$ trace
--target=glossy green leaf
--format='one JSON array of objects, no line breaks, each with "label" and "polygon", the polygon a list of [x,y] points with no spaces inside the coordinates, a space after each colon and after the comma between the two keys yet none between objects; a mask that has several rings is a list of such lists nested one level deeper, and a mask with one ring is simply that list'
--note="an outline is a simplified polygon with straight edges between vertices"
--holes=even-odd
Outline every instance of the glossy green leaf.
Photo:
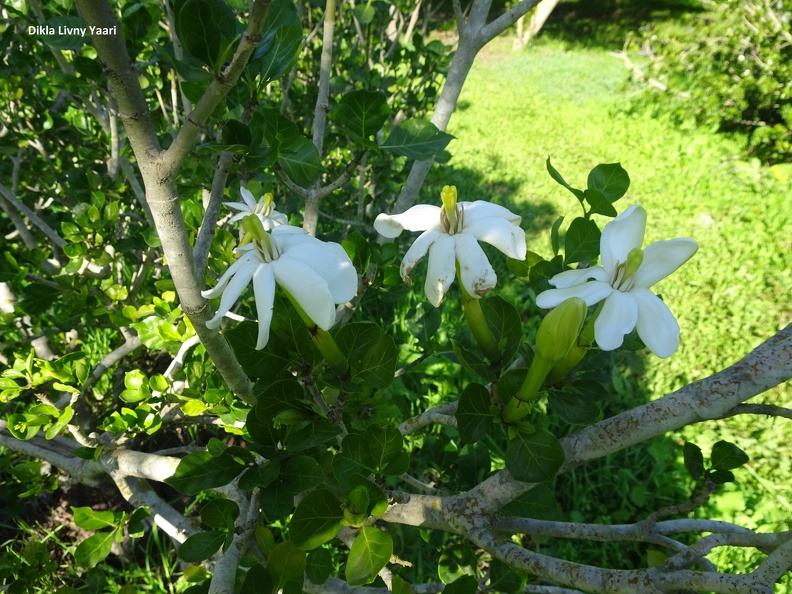
[{"label": "glossy green leaf", "polygon": [[332,466],[333,473],[337,480],[344,482],[352,476],[356,474],[366,475],[374,471],[374,462],[369,450],[367,442],[361,434],[352,433],[344,437],[341,446],[341,451],[334,456]]},{"label": "glossy green leaf", "polygon": [[267,559],[267,567],[272,577],[274,591],[279,591],[286,583],[291,582],[303,583],[303,578],[306,568],[306,553],[297,547],[290,541],[286,541],[277,545],[270,553]]},{"label": "glossy green leaf", "polygon": [[278,148],[278,163],[293,182],[300,186],[307,187],[317,180],[324,169],[321,164],[319,155],[315,146],[310,140],[303,136],[297,136],[284,141]]},{"label": "glossy green leaf", "polygon": [[152,515],[148,507],[139,507],[130,514],[127,526],[127,530],[131,538],[139,538],[145,535],[145,526],[144,521]]},{"label": "glossy green leaf", "polygon": [[476,442],[486,434],[492,426],[493,420],[490,410],[492,404],[489,392],[482,384],[469,383],[460,396],[459,403],[455,415],[457,419],[460,437],[464,443],[471,444]]},{"label": "glossy green leaf", "polygon": [[571,424],[587,424],[593,422],[598,416],[600,412],[599,406],[594,402],[584,400],[571,393],[568,393],[556,390],[551,390],[548,397],[548,403],[552,411],[560,417],[564,421]]},{"label": "glossy green leaf", "polygon": [[302,25],[298,22],[289,24],[283,24],[276,29],[270,38],[266,37],[259,47],[265,49],[260,56],[250,62],[250,70],[260,76],[262,83],[278,79],[288,72],[297,58],[302,45],[303,37]]},{"label": "glossy green leaf", "polygon": [[89,507],[72,507],[72,510],[74,522],[77,526],[86,530],[95,531],[107,528],[117,528],[121,519],[123,514],[109,510],[101,511],[95,511]]},{"label": "glossy green leaf", "polygon": [[601,214],[612,217],[616,217],[618,213],[611,203],[601,192],[591,189],[587,189],[584,193],[586,201],[591,205],[590,213],[595,214]]},{"label": "glossy green leaf", "polygon": [[390,534],[371,526],[364,526],[360,530],[352,545],[347,562],[345,575],[348,584],[352,586],[359,586],[371,583],[376,579],[378,573],[390,559],[393,553],[393,541]]},{"label": "glossy green leaf", "polygon": [[353,231],[342,240],[341,244],[358,272],[363,275],[368,268],[371,257],[371,249],[368,242],[364,236],[357,231]]},{"label": "glossy green leaf", "polygon": [[324,481],[324,472],[315,459],[309,456],[297,455],[282,462],[282,479],[285,489],[293,495],[314,488]]},{"label": "glossy green leaf", "polygon": [[551,228],[551,247],[553,251],[554,256],[557,256],[560,249],[560,242],[559,233],[560,227],[565,217],[560,215],[553,224]]},{"label": "glossy green leaf", "polygon": [[261,488],[265,487],[274,481],[277,477],[280,471],[280,462],[276,459],[271,459],[262,464],[258,464],[249,468],[240,476],[239,483],[239,488],[245,490],[251,490],[257,487]]},{"label": "glossy green leaf", "polygon": [[443,594],[476,594],[479,590],[478,582],[475,577],[468,575],[464,575],[450,583],[443,589]]},{"label": "glossy green leaf", "polygon": [[175,15],[175,22],[177,35],[182,44],[189,52],[193,56],[209,67],[214,68],[226,53],[232,40],[237,36],[237,23],[234,13],[223,0],[185,0]]},{"label": "glossy green leaf", "polygon": [[262,350],[255,350],[258,334],[258,323],[245,321],[228,330],[223,332],[234,352],[238,361],[248,375],[256,377],[276,378],[281,375],[291,362],[291,358],[276,345],[272,345]]},{"label": "glossy green leaf", "polygon": [[602,194],[608,202],[613,203],[622,197],[628,191],[630,184],[630,179],[626,170],[619,163],[611,164],[598,164],[589,174],[587,184],[589,190],[594,190]]},{"label": "glossy green leaf", "polygon": [[418,119],[410,119],[403,122],[392,130],[388,138],[380,145],[380,149],[417,160],[426,160],[436,155],[443,150],[454,137],[440,130],[430,122]]},{"label": "glossy green leaf", "polygon": [[358,377],[375,388],[385,388],[393,382],[398,358],[398,349],[392,336],[384,333],[373,346],[365,352],[355,370]]},{"label": "glossy green leaf", "polygon": [[344,515],[339,501],[330,491],[322,489],[308,493],[299,503],[289,523],[289,537],[292,543],[304,550],[312,550],[333,539],[342,527],[341,520]]},{"label": "glossy green leaf", "polygon": [[228,145],[237,145],[250,146],[251,142],[251,132],[248,126],[244,123],[234,119],[230,119],[224,123],[222,130],[222,143]]},{"label": "glossy green leaf", "polygon": [[80,543],[74,551],[74,558],[77,565],[83,567],[90,568],[94,567],[99,563],[105,560],[110,553],[116,535],[116,531],[109,531],[95,534]]},{"label": "glossy green leaf", "polygon": [[375,134],[382,128],[388,117],[390,109],[385,94],[380,91],[357,90],[346,93],[340,100],[338,108],[334,114],[340,127],[360,137],[367,138]]},{"label": "glossy green leaf", "polygon": [[505,459],[506,467],[515,479],[529,483],[538,483],[548,481],[554,478],[564,461],[565,456],[563,448],[557,438],[544,429],[538,429],[531,434],[519,433],[508,442]]},{"label": "glossy green leaf", "polygon": [[388,427],[384,428],[377,425],[370,425],[365,431],[363,438],[366,443],[375,468],[387,473],[388,465],[398,460],[403,451],[403,437],[400,431],[394,427]]},{"label": "glossy green leaf", "polygon": [[248,570],[238,594],[273,594],[273,587],[272,578],[270,573],[262,564],[255,564]]},{"label": "glossy green leaf", "polygon": [[183,560],[187,562],[199,562],[208,559],[218,551],[226,539],[227,533],[223,531],[207,531],[197,533],[190,536],[180,545],[177,551],[178,556]]},{"label": "glossy green leaf", "polygon": [[245,467],[230,456],[226,455],[214,457],[208,452],[196,452],[186,455],[180,462],[174,475],[164,481],[180,492],[189,495],[194,495],[203,490],[225,486],[240,474]]},{"label": "glossy green leaf", "polygon": [[495,377],[492,367],[480,354],[469,349],[460,342],[454,339],[450,339],[453,352],[459,362],[470,371],[487,381],[493,381]]},{"label": "glossy green leaf", "polygon": [[503,357],[502,362],[509,362],[519,347],[522,336],[522,325],[520,315],[515,306],[498,296],[492,295],[480,301],[486,324],[493,334],[497,342],[498,348]]},{"label": "glossy green leaf", "polygon": [[713,446],[710,458],[712,470],[723,470],[727,471],[735,469],[745,464],[749,461],[749,456],[735,444],[725,441],[718,441]]},{"label": "glossy green leaf", "polygon": [[82,35],[83,31],[88,31],[88,28],[84,20],[78,16],[68,15],[58,15],[48,19],[42,23],[48,33],[52,31],[52,34],[41,35],[40,38],[47,46],[56,50],[76,50],[82,47],[86,42],[88,38]]},{"label": "glossy green leaf", "polygon": [[202,508],[200,513],[201,521],[206,525],[213,528],[232,531],[236,520],[240,514],[239,506],[233,501],[226,499],[215,499],[210,501]]},{"label": "glossy green leaf", "polygon": [[564,262],[568,265],[573,263],[592,260],[599,255],[601,233],[596,223],[592,220],[579,217],[572,221],[565,237],[565,255]]}]

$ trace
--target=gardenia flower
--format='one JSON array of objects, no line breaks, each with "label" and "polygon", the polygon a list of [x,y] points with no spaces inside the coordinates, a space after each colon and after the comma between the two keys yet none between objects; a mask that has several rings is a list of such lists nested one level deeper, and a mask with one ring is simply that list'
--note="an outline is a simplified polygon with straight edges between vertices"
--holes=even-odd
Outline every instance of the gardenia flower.
[{"label": "gardenia flower", "polygon": [[609,351],[622,346],[624,336],[636,328],[639,336],[650,350],[663,359],[673,354],[679,345],[679,325],[667,306],[649,288],[675,271],[695,254],[698,248],[697,242],[689,238],[679,238],[655,242],[642,251],[646,220],[646,211],[638,205],[631,207],[606,225],[601,236],[600,246],[602,266],[564,271],[555,276],[548,282],[556,288],[542,292],[536,299],[537,306],[544,308],[555,307],[570,297],[580,297],[590,306],[604,300],[604,304],[595,322],[595,339],[600,348]]},{"label": "gardenia flower", "polygon": [[273,206],[273,194],[267,193],[256,202],[251,192],[245,188],[241,186],[240,193],[244,202],[229,202],[225,205],[234,210],[240,211],[231,218],[229,222],[235,222],[242,219],[246,216],[253,214],[258,217],[266,231],[272,230],[276,225],[288,225],[288,219],[286,215],[275,210]]},{"label": "gardenia flower", "polygon": [[418,262],[428,251],[429,255],[425,292],[428,299],[435,307],[439,306],[456,275],[457,265],[463,290],[471,297],[480,298],[495,286],[497,277],[478,241],[483,241],[495,247],[508,256],[520,260],[526,257],[525,232],[518,226],[521,218],[504,207],[483,201],[457,203],[457,192],[455,186],[445,186],[441,193],[443,206],[417,205],[400,214],[394,215],[381,214],[375,219],[374,227],[383,237],[394,238],[400,235],[403,230],[423,232],[408,250],[403,259],[400,270],[402,278],[407,285],[411,285],[410,273]]},{"label": "gardenia flower", "polygon": [[307,234],[303,229],[281,224],[268,233],[259,218],[248,215],[241,224],[252,240],[235,250],[240,256],[219,279],[215,288],[201,292],[205,298],[212,299],[222,295],[216,315],[205,324],[210,328],[216,329],[252,279],[259,326],[256,349],[263,349],[268,342],[276,284],[283,288],[318,327],[327,330],[335,323],[336,304],[345,303],[354,297],[357,287],[357,274],[347,254],[339,244],[319,240]]}]

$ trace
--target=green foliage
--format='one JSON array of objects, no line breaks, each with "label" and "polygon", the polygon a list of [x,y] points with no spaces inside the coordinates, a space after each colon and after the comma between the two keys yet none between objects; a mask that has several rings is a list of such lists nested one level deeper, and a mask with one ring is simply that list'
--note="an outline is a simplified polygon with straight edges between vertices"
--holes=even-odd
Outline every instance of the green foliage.
[{"label": "green foliage", "polygon": [[792,13],[785,3],[720,0],[709,5],[707,12],[690,14],[680,21],[649,26],[643,33],[642,39],[652,56],[645,69],[647,75],[667,87],[660,91],[655,87],[644,94],[655,112],[670,113],[677,122],[691,121],[700,125],[712,126],[724,132],[736,132],[745,138],[745,151],[767,163],[792,163],[792,51]]}]

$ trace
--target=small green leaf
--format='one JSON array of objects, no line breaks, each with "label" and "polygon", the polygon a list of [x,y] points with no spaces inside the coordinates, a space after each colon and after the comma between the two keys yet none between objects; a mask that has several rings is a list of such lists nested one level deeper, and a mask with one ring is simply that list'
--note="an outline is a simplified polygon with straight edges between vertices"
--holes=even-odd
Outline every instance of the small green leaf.
[{"label": "small green leaf", "polygon": [[200,516],[203,523],[212,528],[232,531],[236,520],[240,514],[239,506],[233,501],[225,499],[216,499],[210,501],[201,509]]},{"label": "small green leaf", "polygon": [[589,190],[594,190],[600,193],[608,202],[613,203],[622,197],[628,191],[630,184],[630,177],[618,162],[613,164],[598,164],[589,174],[587,184]]},{"label": "small green leaf", "polygon": [[616,217],[618,213],[611,203],[606,198],[602,193],[596,190],[588,189],[584,192],[586,200],[591,206],[589,214],[601,214],[612,217]]},{"label": "small green leaf", "polygon": [[143,536],[145,532],[145,527],[143,522],[146,518],[150,517],[151,513],[148,507],[140,507],[135,509],[129,517],[127,528],[130,537],[135,538],[139,538]]},{"label": "small green leaf", "polygon": [[346,574],[347,583],[351,586],[359,586],[371,583],[375,580],[379,572],[389,561],[393,553],[393,541],[390,534],[370,526],[364,526],[360,530],[351,547],[346,567]]},{"label": "small green leaf", "polygon": [[341,520],[344,515],[339,501],[329,490],[316,490],[306,495],[299,503],[289,523],[289,537],[292,543],[304,550],[314,549],[333,539],[342,527]]},{"label": "small green leaf", "polygon": [[529,434],[518,432],[508,443],[505,459],[506,467],[515,479],[529,483],[539,483],[553,479],[563,464],[565,456],[563,448],[557,438],[544,429],[538,429]]},{"label": "small green leaf", "polygon": [[696,480],[702,477],[704,473],[704,461],[701,449],[695,444],[691,442],[685,442],[683,449],[683,457],[685,467],[691,477]]},{"label": "small green leaf", "polygon": [[99,563],[106,559],[110,553],[117,531],[113,531],[97,533],[80,543],[77,547],[74,553],[75,562],[79,566],[89,568],[95,567]]},{"label": "small green leaf", "polygon": [[388,138],[379,148],[399,155],[418,160],[426,160],[436,155],[443,150],[454,137],[440,130],[430,122],[418,119],[410,119],[403,122],[392,130]]},{"label": "small green leaf", "polygon": [[107,528],[117,528],[122,515],[109,510],[105,511],[95,511],[89,507],[72,507],[73,519],[77,526],[86,530],[95,531]]},{"label": "small green leaf", "polygon": [[218,551],[226,539],[227,533],[223,531],[206,531],[189,536],[179,547],[177,553],[180,558],[188,562],[199,562],[208,559]]},{"label": "small green leaf", "polygon": [[584,203],[584,194],[581,190],[574,188],[568,184],[557,170],[552,165],[549,156],[546,162],[546,168],[551,177],[559,184],[567,189],[580,201],[581,205]]},{"label": "small green leaf", "polygon": [[713,445],[710,459],[712,469],[717,471],[722,470],[727,471],[735,469],[745,464],[749,461],[749,457],[745,452],[735,445],[726,441],[719,441]]},{"label": "small green leaf", "polygon": [[564,263],[567,265],[573,263],[592,260],[599,255],[601,233],[596,223],[592,220],[579,217],[572,221],[565,237],[565,256]]},{"label": "small green leaf", "polygon": [[559,233],[560,227],[565,217],[560,215],[553,224],[551,230],[551,245],[553,252],[554,256],[557,256],[560,248],[560,242]]},{"label": "small green leaf", "polygon": [[490,409],[492,404],[489,392],[484,386],[474,383],[469,383],[460,396],[458,407],[455,414],[461,439],[464,443],[469,444],[475,443],[485,435],[492,426],[493,418]]},{"label": "small green leaf", "polygon": [[333,565],[332,554],[328,549],[322,548],[318,548],[309,552],[307,557],[306,576],[313,584],[320,585],[325,583],[333,571]]}]

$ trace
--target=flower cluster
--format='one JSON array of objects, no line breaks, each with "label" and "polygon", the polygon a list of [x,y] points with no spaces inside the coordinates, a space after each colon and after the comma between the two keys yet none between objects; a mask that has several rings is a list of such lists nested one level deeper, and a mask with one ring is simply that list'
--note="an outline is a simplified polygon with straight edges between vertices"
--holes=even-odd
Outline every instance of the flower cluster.
[{"label": "flower cluster", "polygon": [[217,328],[252,280],[259,326],[256,349],[263,349],[268,341],[276,286],[280,286],[310,320],[323,330],[328,330],[335,323],[336,305],[347,302],[354,297],[357,287],[357,274],[347,254],[339,244],[319,240],[307,234],[303,229],[285,224],[285,216],[273,209],[271,195],[265,196],[257,204],[250,193],[243,189],[241,194],[246,203],[232,203],[227,206],[242,211],[231,220],[241,220],[245,236],[235,251],[238,257],[218,280],[215,287],[201,293],[206,299],[221,297],[216,315],[205,323],[210,328]]}]

